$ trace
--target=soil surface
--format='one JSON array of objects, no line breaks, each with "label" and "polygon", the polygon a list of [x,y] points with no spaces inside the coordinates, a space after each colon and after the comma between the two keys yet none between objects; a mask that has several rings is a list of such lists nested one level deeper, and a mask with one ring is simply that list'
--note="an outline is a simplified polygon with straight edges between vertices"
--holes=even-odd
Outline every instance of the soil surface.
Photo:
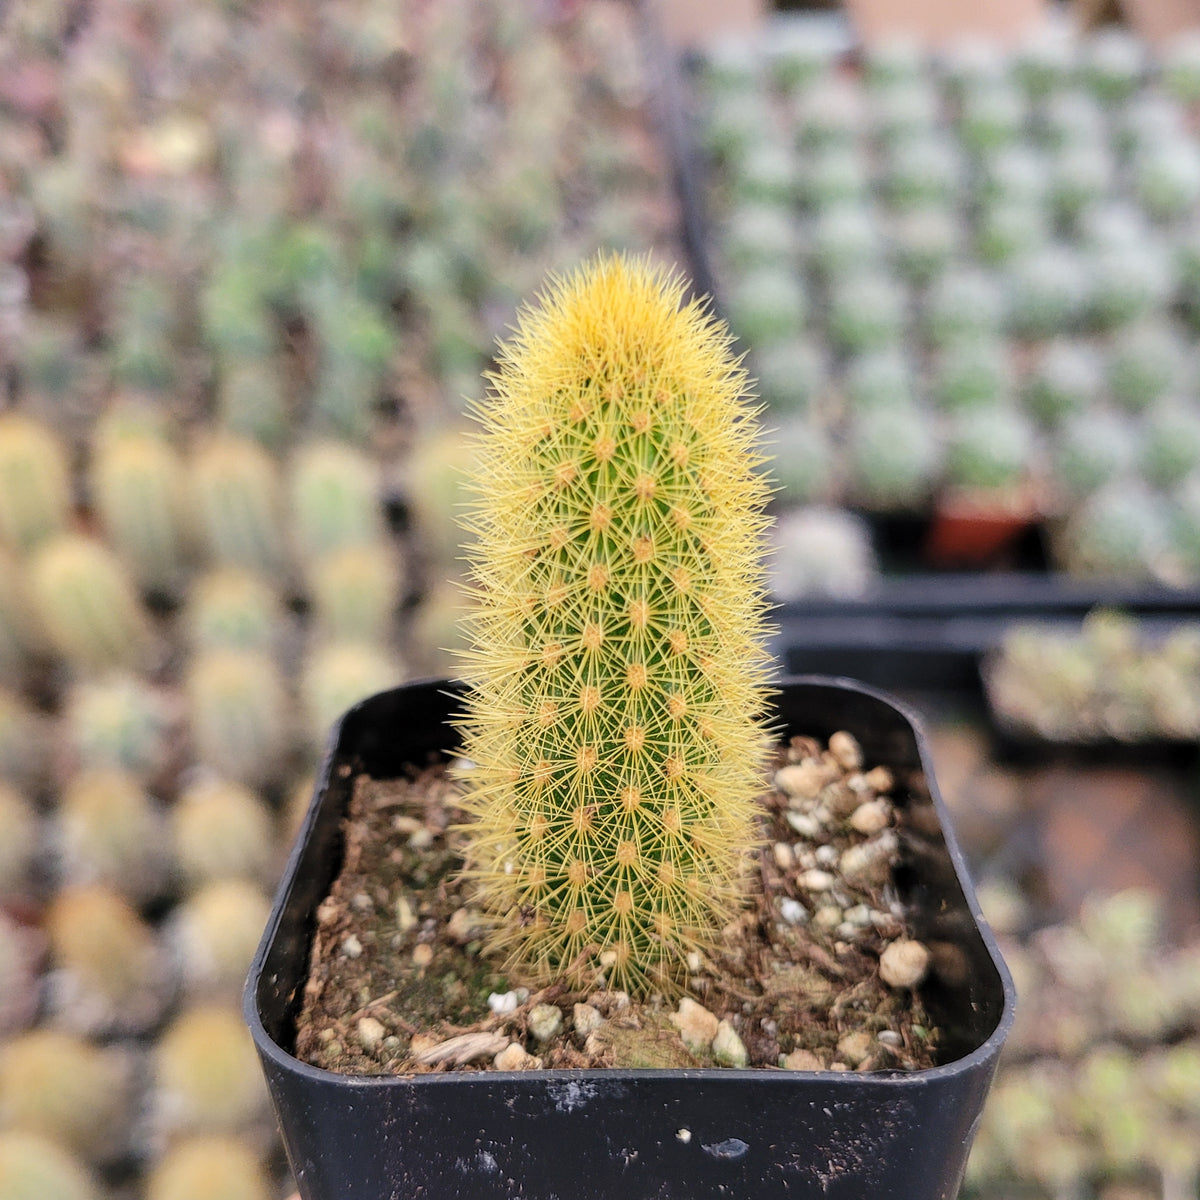
[{"label": "soil surface", "polygon": [[600,967],[595,986],[580,990],[557,984],[531,993],[504,963],[484,956],[479,939],[480,918],[458,877],[457,786],[438,765],[395,780],[357,777],[345,828],[345,859],[330,894],[318,909],[309,976],[297,1025],[297,1056],[315,1065],[349,1074],[390,1074],[453,1070],[624,1067],[743,1066],[811,1070],[918,1070],[936,1062],[937,1031],[930,1026],[921,999],[921,983],[929,967],[929,951],[910,936],[892,881],[910,799],[925,788],[920,774],[897,780],[888,768],[865,765],[852,736],[834,733],[829,746],[799,737],[780,750],[764,795],[764,838],[743,916],[724,930],[718,949],[704,959],[694,958],[687,999],[635,998],[605,988]]}]

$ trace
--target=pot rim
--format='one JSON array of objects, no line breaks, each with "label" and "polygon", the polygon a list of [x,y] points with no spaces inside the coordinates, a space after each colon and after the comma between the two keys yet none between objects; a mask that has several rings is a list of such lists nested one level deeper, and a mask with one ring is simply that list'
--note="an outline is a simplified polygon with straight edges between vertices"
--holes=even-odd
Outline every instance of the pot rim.
[{"label": "pot rim", "polygon": [[[874,1086],[889,1089],[918,1088],[968,1072],[999,1054],[1015,1018],[1016,991],[1014,981],[978,901],[953,825],[932,771],[926,775],[929,791],[960,888],[999,981],[1003,998],[999,1019],[987,1038],[969,1053],[950,1062],[915,1071],[852,1072],[773,1070],[769,1068],[579,1068],[526,1071],[432,1072],[416,1074],[352,1075],[314,1066],[286,1051],[266,1029],[258,1009],[258,982],[264,971],[267,952],[275,940],[296,866],[334,768],[334,753],[346,721],[380,694],[437,684],[446,695],[455,696],[465,689],[463,682],[441,676],[429,676],[407,681],[357,702],[341,716],[331,731],[308,809],[295,835],[267,924],[250,968],[243,994],[243,1015],[260,1055],[271,1060],[277,1069],[312,1081],[365,1089],[402,1085],[474,1087],[521,1083],[551,1087],[594,1082],[600,1074],[607,1083],[702,1079],[744,1084],[754,1080],[773,1087],[820,1084],[835,1088]],[[933,764],[921,718],[905,703],[884,691],[845,677],[816,674],[779,675],[771,682],[771,694],[795,685],[833,687],[856,692],[894,708],[911,728],[922,764]]]}]

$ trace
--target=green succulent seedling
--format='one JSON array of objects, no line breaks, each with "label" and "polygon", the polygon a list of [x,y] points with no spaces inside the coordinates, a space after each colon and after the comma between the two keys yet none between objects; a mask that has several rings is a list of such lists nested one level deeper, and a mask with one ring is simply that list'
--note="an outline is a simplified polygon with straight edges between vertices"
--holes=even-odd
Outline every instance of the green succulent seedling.
[{"label": "green succulent seedling", "polygon": [[764,750],[764,583],[760,561],[766,491],[741,367],[731,353],[728,334],[700,301],[685,301],[683,279],[645,260],[603,256],[550,283],[537,304],[522,311],[514,338],[501,348],[488,400],[481,406],[470,556],[476,597],[463,673],[472,688],[462,722],[468,875],[489,918],[488,943],[534,979],[605,973],[612,986],[640,992],[679,986],[690,953],[708,947],[740,905]]}]

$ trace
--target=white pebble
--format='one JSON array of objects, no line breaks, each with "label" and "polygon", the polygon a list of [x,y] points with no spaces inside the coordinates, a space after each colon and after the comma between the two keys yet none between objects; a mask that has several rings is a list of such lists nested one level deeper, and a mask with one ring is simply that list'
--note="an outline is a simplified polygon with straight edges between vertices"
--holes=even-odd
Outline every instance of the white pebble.
[{"label": "white pebble", "polygon": [[833,845],[823,844],[817,848],[815,855],[816,861],[820,866],[827,867],[835,866],[839,859],[839,852]]},{"label": "white pebble", "polygon": [[886,946],[880,958],[880,977],[887,986],[899,989],[911,989],[919,985],[927,974],[930,958],[929,950],[919,941],[909,939],[900,939]]},{"label": "white pebble", "polygon": [[362,954],[363,948],[361,942],[355,934],[350,934],[344,940],[341,945],[342,952],[349,958],[356,959]]},{"label": "white pebble", "polygon": [[788,825],[798,834],[805,838],[814,839],[820,836],[822,829],[821,822],[813,815],[791,811],[787,811],[786,818]]},{"label": "white pebble", "polygon": [[510,991],[503,993],[493,993],[489,994],[487,1002],[491,1012],[498,1015],[514,1012],[519,1006],[519,999],[516,991]]},{"label": "white pebble", "polygon": [[748,1062],[748,1051],[743,1041],[728,1021],[723,1020],[719,1022],[717,1032],[712,1043],[712,1051],[714,1059],[726,1066],[737,1068],[745,1067]]},{"label": "white pebble", "polygon": [[801,887],[810,892],[821,892],[830,890],[836,882],[835,876],[826,871],[814,868],[802,873],[797,880]]},{"label": "white pebble", "polygon": [[375,1018],[367,1016],[362,1018],[357,1022],[356,1031],[359,1042],[363,1049],[369,1052],[374,1051],[383,1041],[387,1034],[385,1026]]},{"label": "white pebble", "polygon": [[869,836],[879,832],[888,826],[890,819],[890,805],[886,800],[875,799],[859,805],[851,815],[848,823],[855,831]]},{"label": "white pebble", "polygon": [[529,1014],[528,1021],[528,1029],[537,1042],[547,1042],[557,1035],[563,1027],[563,1013],[556,1005],[548,1004],[538,1004],[533,1007]]},{"label": "white pebble", "polygon": [[671,1015],[670,1020],[678,1028],[685,1047],[694,1053],[703,1053],[709,1049],[718,1031],[719,1021],[715,1015],[698,1003],[688,997],[683,997],[680,1002],[677,1012]]},{"label": "white pebble", "polygon": [[841,767],[847,771],[855,771],[861,768],[863,761],[862,751],[858,742],[851,734],[845,731],[837,731],[830,736],[828,746],[830,753]]},{"label": "white pebble", "polygon": [[807,920],[807,909],[798,901],[789,897],[785,897],[780,902],[780,915],[785,922],[792,925],[804,924]]}]

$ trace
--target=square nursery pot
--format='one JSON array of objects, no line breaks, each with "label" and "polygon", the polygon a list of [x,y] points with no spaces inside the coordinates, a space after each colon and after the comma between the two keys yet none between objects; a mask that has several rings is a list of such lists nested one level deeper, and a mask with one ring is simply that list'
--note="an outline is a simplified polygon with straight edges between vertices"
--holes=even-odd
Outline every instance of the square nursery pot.
[{"label": "square nursery pot", "polygon": [[619,1196],[626,1200],[781,1197],[832,1200],[930,1200],[955,1196],[1013,1010],[1014,987],[981,914],[929,768],[928,750],[914,718],[883,695],[855,683],[819,677],[783,680],[775,708],[784,731],[824,738],[842,728],[854,733],[871,761],[902,770],[925,769],[931,800],[910,800],[895,887],[909,910],[914,936],[946,948],[959,969],[936,974],[922,995],[943,1036],[941,1064],[918,1072],[843,1073],[753,1069],[557,1070],[362,1077],[321,1070],[293,1057],[295,1017],[303,992],[315,914],[340,868],[343,817],[358,770],[387,778],[455,742],[448,722],[461,687],[438,680],[411,684],[368,698],[348,711],[337,727],[249,976],[244,1009],[270,1087],[290,1161],[304,1200],[510,1200],[587,1200]]}]

